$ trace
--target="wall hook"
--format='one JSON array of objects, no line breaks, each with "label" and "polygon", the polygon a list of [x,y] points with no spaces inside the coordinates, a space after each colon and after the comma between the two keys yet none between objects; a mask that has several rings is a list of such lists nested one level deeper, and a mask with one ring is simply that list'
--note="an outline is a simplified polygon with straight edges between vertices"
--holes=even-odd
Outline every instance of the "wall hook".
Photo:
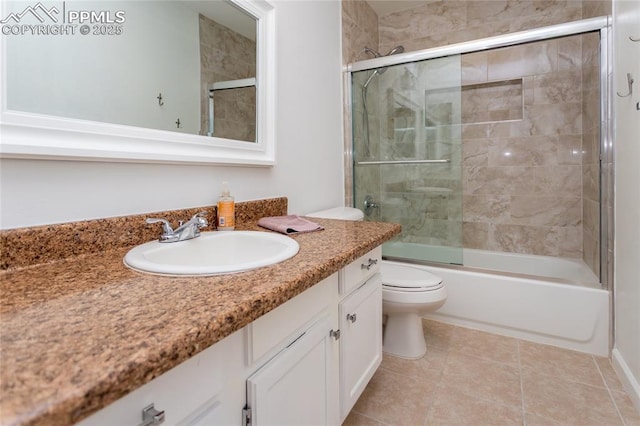
[{"label": "wall hook", "polygon": [[159,106],[163,106],[164,105],[162,93],[158,93],[160,94],[157,96]]},{"label": "wall hook", "polygon": [[632,73],[627,73],[628,89],[628,93],[623,95],[619,92],[617,92],[617,95],[620,97],[628,97],[632,95],[633,91],[632,86],[634,82],[634,80],[631,74]]},{"label": "wall hook", "polygon": [[640,37],[636,38],[635,38],[631,36],[629,36],[629,39],[633,42],[640,42]]}]

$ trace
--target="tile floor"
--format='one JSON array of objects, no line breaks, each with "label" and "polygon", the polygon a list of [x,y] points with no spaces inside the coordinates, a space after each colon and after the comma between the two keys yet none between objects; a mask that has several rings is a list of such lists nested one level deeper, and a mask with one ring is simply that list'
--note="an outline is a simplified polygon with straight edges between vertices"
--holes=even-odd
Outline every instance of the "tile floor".
[{"label": "tile floor", "polygon": [[608,359],[436,322],[424,320],[424,327],[429,350],[421,360],[408,360],[385,355],[382,364],[345,421],[343,425],[528,425],[578,425],[583,426],[640,425],[640,416],[624,391]]}]

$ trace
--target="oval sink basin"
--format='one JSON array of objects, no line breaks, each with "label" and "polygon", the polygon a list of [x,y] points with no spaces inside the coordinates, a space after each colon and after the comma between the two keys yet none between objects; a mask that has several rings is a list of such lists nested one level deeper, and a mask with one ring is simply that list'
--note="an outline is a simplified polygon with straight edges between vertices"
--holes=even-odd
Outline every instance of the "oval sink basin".
[{"label": "oval sink basin", "polygon": [[289,237],[276,233],[252,231],[215,231],[213,232],[202,232],[200,236],[186,241],[167,243],[156,241],[149,242],[135,247],[127,253],[124,259],[125,265],[136,270],[155,274],[172,275],[213,275],[245,271],[278,263],[294,256],[299,250],[298,242]]}]

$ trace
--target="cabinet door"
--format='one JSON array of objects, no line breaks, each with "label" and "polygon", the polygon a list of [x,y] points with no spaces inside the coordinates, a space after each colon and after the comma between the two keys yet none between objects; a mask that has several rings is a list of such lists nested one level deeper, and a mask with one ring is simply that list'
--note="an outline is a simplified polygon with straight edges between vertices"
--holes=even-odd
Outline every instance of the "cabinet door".
[{"label": "cabinet door", "polygon": [[348,414],[382,361],[382,287],[380,274],[376,274],[343,301],[339,308],[341,337],[340,342],[340,406],[341,420],[345,419]]},{"label": "cabinet door", "polygon": [[279,425],[324,425],[337,424],[337,400],[335,396],[337,388],[336,375],[337,362],[333,347],[337,344],[330,335],[331,327],[330,315],[325,315],[293,342],[247,379],[247,405],[250,410],[251,426]]}]

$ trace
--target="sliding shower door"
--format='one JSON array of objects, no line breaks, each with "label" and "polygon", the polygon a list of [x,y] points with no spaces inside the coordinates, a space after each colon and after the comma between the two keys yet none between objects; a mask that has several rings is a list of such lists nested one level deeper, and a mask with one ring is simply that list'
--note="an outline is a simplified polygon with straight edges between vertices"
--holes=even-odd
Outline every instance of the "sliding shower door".
[{"label": "sliding shower door", "polygon": [[461,88],[460,55],[446,57],[356,72],[352,72],[352,115],[354,171],[353,175],[355,207],[365,211],[365,220],[395,222],[402,224],[402,234],[383,246],[384,257],[420,262],[425,261],[462,264],[462,247]]}]

